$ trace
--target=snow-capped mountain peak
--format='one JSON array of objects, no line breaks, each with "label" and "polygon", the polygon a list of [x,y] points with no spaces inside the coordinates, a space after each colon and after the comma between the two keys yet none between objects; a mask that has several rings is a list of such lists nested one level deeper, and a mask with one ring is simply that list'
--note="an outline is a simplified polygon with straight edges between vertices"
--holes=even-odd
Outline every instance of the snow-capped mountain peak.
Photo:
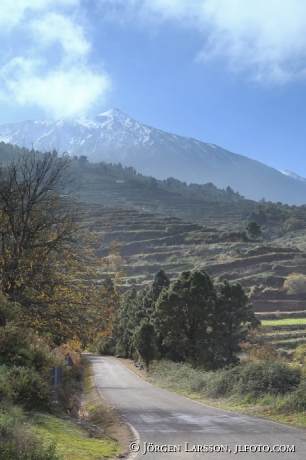
[{"label": "snow-capped mountain peak", "polygon": [[115,107],[107,111],[95,116],[49,120],[30,120],[20,123],[9,124],[0,126],[0,141],[36,150],[45,151],[56,149],[61,153],[66,152],[72,156],[86,155],[91,162],[120,162],[125,166],[133,166],[139,172],[162,179],[172,176],[183,181],[203,184],[210,182],[223,189],[229,186],[248,198],[258,200],[264,197],[267,200],[298,204],[306,203],[306,180],[289,171],[279,171],[247,157],[230,152],[214,144],[205,143],[198,140],[169,133],[143,124]]},{"label": "snow-capped mountain peak", "polygon": [[102,116],[106,117],[110,117],[118,119],[122,119],[122,120],[126,119],[130,119],[130,116],[124,113],[124,112],[117,108],[113,108],[109,110],[100,114],[99,113],[99,117],[103,117]]},{"label": "snow-capped mountain peak", "polygon": [[293,172],[288,170],[277,170],[280,172],[285,175],[294,179],[302,182],[306,182],[306,178],[304,178],[301,176],[300,176]]}]

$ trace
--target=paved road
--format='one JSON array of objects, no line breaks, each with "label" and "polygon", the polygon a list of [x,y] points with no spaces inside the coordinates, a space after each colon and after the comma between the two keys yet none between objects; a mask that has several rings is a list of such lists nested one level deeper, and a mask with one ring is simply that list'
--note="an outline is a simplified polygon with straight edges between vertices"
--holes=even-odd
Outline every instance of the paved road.
[{"label": "paved road", "polygon": [[[208,459],[229,459],[246,460],[250,458],[257,460],[263,459],[306,460],[306,430],[213,408],[190,400],[182,396],[163,390],[144,381],[118,361],[112,358],[90,355],[88,359],[92,360],[95,380],[101,394],[125,419],[133,427],[135,434],[135,440],[140,446],[139,452],[130,455],[129,459],[165,460],[163,459],[190,460],[203,458]],[[295,446],[295,452],[265,452],[269,445],[270,449],[284,450],[289,446]],[[256,450],[256,452],[248,452],[247,449]]]}]

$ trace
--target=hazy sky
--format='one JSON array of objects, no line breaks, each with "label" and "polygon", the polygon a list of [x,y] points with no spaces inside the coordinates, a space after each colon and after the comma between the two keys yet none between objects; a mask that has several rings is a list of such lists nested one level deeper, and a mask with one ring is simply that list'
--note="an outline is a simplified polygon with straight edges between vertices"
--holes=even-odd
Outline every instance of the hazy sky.
[{"label": "hazy sky", "polygon": [[0,124],[40,118],[98,114],[116,106],[143,123],[171,132],[216,144],[233,152],[251,157],[279,169],[288,169],[306,177],[306,0],[0,0]]}]

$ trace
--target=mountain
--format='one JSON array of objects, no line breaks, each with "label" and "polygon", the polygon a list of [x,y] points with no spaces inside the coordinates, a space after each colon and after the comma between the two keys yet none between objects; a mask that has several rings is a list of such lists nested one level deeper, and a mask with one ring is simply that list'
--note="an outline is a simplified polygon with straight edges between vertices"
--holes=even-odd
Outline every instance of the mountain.
[{"label": "mountain", "polygon": [[96,116],[68,119],[28,121],[0,126],[0,141],[11,144],[43,151],[57,148],[61,152],[65,151],[72,155],[86,155],[91,162],[99,162],[103,161],[115,163],[121,162],[124,166],[132,166],[142,173],[162,179],[172,176],[183,181],[202,184],[212,182],[219,188],[231,187],[246,197],[257,201],[263,198],[270,201],[300,205],[306,203],[306,183],[289,174],[284,173],[244,156],[233,153],[215,145],[165,132],[140,123],[118,109],[113,109]]},{"label": "mountain", "polygon": [[306,178],[303,177],[298,175],[295,173],[291,171],[285,170],[277,170],[280,172],[285,175],[295,179],[296,180],[303,182],[306,182]]}]

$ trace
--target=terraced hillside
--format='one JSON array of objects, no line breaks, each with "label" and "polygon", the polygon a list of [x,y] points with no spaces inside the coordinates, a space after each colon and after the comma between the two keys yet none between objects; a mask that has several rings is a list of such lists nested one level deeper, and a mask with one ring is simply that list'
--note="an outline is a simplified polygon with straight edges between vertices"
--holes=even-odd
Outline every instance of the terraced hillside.
[{"label": "terraced hillside", "polygon": [[253,209],[255,202],[243,199],[235,194],[230,197],[212,185],[201,196],[195,190],[187,189],[176,189],[179,182],[174,180],[170,181],[160,181],[137,174],[133,168],[124,169],[114,165],[94,164],[85,163],[81,168],[78,164],[74,164],[74,172],[76,173],[80,199],[88,203],[99,203],[110,207],[114,206],[129,209],[151,212],[158,215],[175,216],[187,220],[197,221],[205,225],[210,225],[210,221],[214,219],[214,224],[220,228],[235,227],[245,220]]},{"label": "terraced hillside", "polygon": [[248,238],[244,232],[218,230],[214,228],[205,227],[197,223],[184,221],[176,217],[164,217],[149,213],[117,208],[104,207],[98,204],[91,205],[81,204],[83,218],[98,237],[97,251],[106,257],[111,242],[121,244],[120,256],[124,259],[123,267],[125,272],[125,287],[135,285],[138,289],[149,283],[158,269],[163,268],[173,279],[183,270],[198,267],[205,267],[216,285],[224,279],[240,282],[249,294],[257,311],[290,311],[299,309],[304,300],[299,297],[286,294],[282,287],[287,275],[294,272],[306,272],[306,255],[299,248],[283,247]]},{"label": "terraced hillside", "polygon": [[296,348],[298,346],[306,343],[306,311],[301,311],[299,312],[289,312],[263,313],[258,315],[262,323],[259,333],[257,336],[257,340],[266,343],[272,343],[280,351],[285,355],[290,356]]},{"label": "terraced hillside", "polygon": [[[97,237],[96,250],[101,255],[108,257],[110,242],[120,249],[120,257],[110,255],[111,264],[106,268],[101,268],[101,280],[105,278],[112,270],[122,266],[124,273],[119,289],[123,292],[133,287],[137,290],[141,289],[151,282],[155,273],[162,267],[173,281],[184,270],[204,267],[211,277],[216,288],[223,279],[240,282],[245,289],[257,314],[264,319],[274,318],[275,324],[263,323],[262,340],[267,340],[288,351],[293,349],[306,339],[306,300],[304,294],[289,295],[284,286],[284,282],[291,273],[306,273],[306,255],[300,248],[280,246],[248,238],[244,232],[219,230],[203,226],[198,223],[185,221],[176,217],[166,217],[134,210],[105,207],[99,204],[81,204],[82,223],[86,222]],[[305,321],[287,326],[278,322],[280,319],[297,315]]]},{"label": "terraced hillside", "polygon": [[[100,282],[110,273],[122,267],[124,271],[120,288],[122,293],[133,286],[138,290],[146,286],[161,267],[173,281],[183,270],[205,267],[217,289],[223,279],[240,282],[254,305],[255,311],[267,321],[273,319],[277,324],[263,323],[263,338],[290,350],[305,338],[304,323],[282,323],[283,318],[306,318],[306,206],[288,206],[281,203],[266,203],[264,199],[259,203],[245,199],[228,187],[225,191],[218,189],[212,184],[187,184],[172,178],[162,181],[140,175],[132,168],[108,164],[89,164],[85,157],[72,161],[71,167],[79,187],[79,205],[81,209],[80,222],[92,229],[96,237],[96,252],[107,258],[109,264],[100,268]],[[296,292],[287,291],[285,284],[294,273],[304,276],[305,288]],[[256,220],[262,229],[262,238],[256,240],[248,236],[245,230],[246,225],[249,220]],[[21,153],[19,149],[0,144],[0,157],[5,161]],[[110,242],[118,250],[109,255]]]},{"label": "terraced hillside", "polygon": [[72,166],[77,179],[78,191],[81,200],[88,203],[99,203],[105,206],[149,212],[162,216],[173,216],[189,221],[197,222],[206,227],[213,227],[220,230],[243,231],[248,220],[256,220],[262,227],[262,233],[265,240],[272,241],[276,238],[280,238],[293,231],[306,229],[306,206],[288,206],[281,203],[267,203],[263,200],[259,203],[245,199],[228,187],[225,191],[218,189],[212,184],[187,184],[172,178],[162,181],[137,174],[133,168],[124,168],[120,165],[80,163],[79,159],[75,160]]}]

